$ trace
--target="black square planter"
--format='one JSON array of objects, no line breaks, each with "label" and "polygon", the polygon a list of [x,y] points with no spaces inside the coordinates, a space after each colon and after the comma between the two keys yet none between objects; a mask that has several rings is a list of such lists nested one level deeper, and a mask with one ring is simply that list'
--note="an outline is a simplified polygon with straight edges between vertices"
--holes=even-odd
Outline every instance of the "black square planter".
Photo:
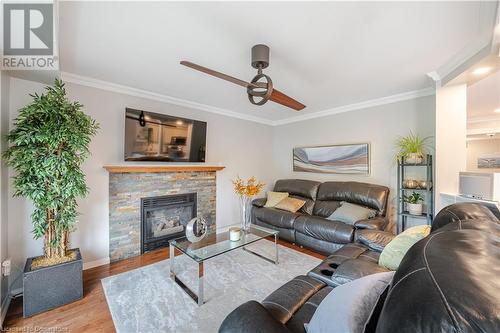
[{"label": "black square planter", "polygon": [[23,275],[23,315],[25,318],[75,301],[83,297],[83,276],[82,278],[83,263],[79,249],[73,249],[69,251],[75,251],[77,255],[75,260],[47,267],[39,268],[31,270],[31,261],[37,257],[27,259]]}]

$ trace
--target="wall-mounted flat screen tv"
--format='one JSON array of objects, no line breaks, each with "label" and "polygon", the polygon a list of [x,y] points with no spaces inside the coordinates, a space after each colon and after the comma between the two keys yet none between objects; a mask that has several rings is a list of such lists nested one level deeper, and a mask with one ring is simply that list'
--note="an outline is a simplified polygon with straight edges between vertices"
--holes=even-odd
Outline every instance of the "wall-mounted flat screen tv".
[{"label": "wall-mounted flat screen tv", "polygon": [[153,161],[176,162],[205,162],[206,136],[207,123],[200,121],[155,113],[134,109],[126,108],[125,123],[125,161]]}]

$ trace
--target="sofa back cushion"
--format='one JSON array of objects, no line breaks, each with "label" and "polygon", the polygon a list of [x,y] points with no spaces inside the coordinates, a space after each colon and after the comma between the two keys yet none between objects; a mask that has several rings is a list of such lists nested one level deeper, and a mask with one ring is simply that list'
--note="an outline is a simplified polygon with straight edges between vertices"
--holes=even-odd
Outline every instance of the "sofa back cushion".
[{"label": "sofa back cushion", "polygon": [[316,181],[296,179],[284,179],[278,180],[275,184],[274,191],[279,192],[287,192],[291,195],[299,196],[313,200],[315,200],[317,195],[318,189],[321,183]]},{"label": "sofa back cushion", "polygon": [[331,182],[325,182],[320,185],[317,193],[315,206],[313,210],[313,214],[325,217],[331,215],[335,209],[339,207],[341,201],[345,201],[351,203],[364,206],[376,210],[378,216],[385,216],[389,191],[388,187],[373,184],[357,182],[341,182],[333,181]]},{"label": "sofa back cushion", "polygon": [[465,221],[471,219],[488,219],[494,221],[498,221],[498,219],[489,208],[483,205],[476,203],[467,202],[463,203],[457,203],[446,207],[441,210],[436,216],[433,221],[431,231],[435,231],[444,226],[450,223],[459,222]]},{"label": "sofa back cushion", "polygon": [[306,202],[300,211],[307,214],[311,215],[313,212],[314,204],[317,195],[318,189],[321,183],[316,181],[296,179],[284,179],[276,181],[274,189],[275,192],[288,192],[290,197],[303,200]]},{"label": "sofa back cushion", "polygon": [[500,245],[498,241],[500,234],[500,226],[497,221],[482,219],[470,219],[454,222],[440,228],[415,244],[406,254],[396,272],[377,324],[377,332],[399,332],[403,326],[405,332],[497,332],[500,324],[499,302],[500,278]]}]

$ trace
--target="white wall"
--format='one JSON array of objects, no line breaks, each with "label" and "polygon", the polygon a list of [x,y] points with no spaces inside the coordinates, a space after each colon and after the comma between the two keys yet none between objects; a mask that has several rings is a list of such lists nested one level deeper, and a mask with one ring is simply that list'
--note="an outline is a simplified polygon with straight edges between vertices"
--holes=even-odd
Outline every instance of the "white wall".
[{"label": "white wall", "polygon": [[[3,262],[8,256],[7,242],[8,238],[8,185],[9,181],[8,176],[8,169],[1,160],[0,165],[0,262]],[[0,152],[4,152],[7,147],[7,144],[4,138],[8,131],[9,123],[9,77],[4,71],[0,71],[0,144]],[[3,320],[6,309],[4,308],[7,295],[8,295],[8,279],[0,274],[0,288],[1,320]]]},{"label": "white wall", "polygon": [[[81,248],[85,263],[104,260],[108,257],[109,245],[108,212],[108,174],[102,167],[106,164],[123,164],[124,117],[125,107],[129,107],[201,120],[208,122],[207,135],[207,164],[223,165],[227,168],[217,174],[217,225],[221,226],[238,223],[239,208],[230,180],[237,176],[246,177],[253,175],[268,184],[273,184],[271,168],[268,162],[272,160],[272,127],[265,125],[184,108],[144,99],[72,84],[67,84],[68,95],[70,99],[79,101],[85,106],[84,111],[98,121],[101,127],[90,148],[92,155],[84,167],[90,192],[88,197],[79,201],[79,210],[82,214],[79,218],[78,230],[72,234],[71,245]],[[31,205],[24,198],[10,199],[9,224],[9,251],[19,265],[23,265],[25,257],[42,254],[42,242],[32,240],[30,219]],[[11,120],[15,117],[19,108],[29,103],[30,98],[27,93],[42,92],[43,88],[42,84],[11,78]]]},{"label": "white wall", "polygon": [[491,139],[471,140],[467,141],[467,171],[472,171],[495,172],[500,172],[500,168],[482,169],[477,168],[478,158],[484,155],[496,154],[500,155],[500,138],[493,138]]},{"label": "white wall", "polygon": [[458,193],[458,176],[460,171],[464,171],[466,167],[467,103],[467,89],[466,84],[459,84],[442,87],[436,90],[436,156],[440,156],[436,160],[435,183],[435,198],[436,206],[435,211],[437,212],[445,206],[441,199],[440,193],[449,193],[454,194]]},{"label": "white wall", "polygon": [[[92,156],[84,166],[90,191],[89,196],[79,201],[79,210],[82,214],[79,218],[78,230],[72,235],[72,246],[81,247],[85,263],[96,264],[102,263],[108,258],[109,244],[108,211],[108,174],[102,167],[106,164],[123,164],[124,108],[128,107],[208,121],[207,146],[207,164],[223,164],[227,168],[217,174],[217,225],[223,226],[235,223],[239,220],[238,203],[232,189],[231,179],[238,175],[245,177],[253,175],[271,187],[278,178],[304,178],[320,180],[336,180],[345,179],[375,183],[389,186],[392,192],[391,199],[395,197],[396,171],[394,143],[398,135],[406,135],[411,130],[424,136],[434,135],[434,96],[424,97],[306,121],[273,127],[135,97],[67,83],[69,99],[78,100],[85,106],[84,111],[100,122],[101,128],[91,145]],[[292,172],[292,148],[296,146],[352,143],[354,142],[369,142],[371,146],[371,172],[369,176],[312,174]],[[26,257],[42,254],[42,240],[32,240],[30,216],[33,206],[25,199],[9,197],[9,246],[8,250],[16,265],[21,268]],[[10,82],[10,122],[15,118],[18,109],[30,102],[29,93],[42,92],[44,85],[11,77]],[[13,193],[10,187],[9,196]]]},{"label": "white wall", "polygon": [[[397,177],[397,166],[395,158],[395,143],[398,137],[407,135],[410,130],[423,136],[434,136],[434,96],[430,96],[339,114],[281,126],[275,128],[274,149],[274,160],[275,174],[280,178],[300,178],[324,181],[331,180],[349,180],[379,184],[388,186],[391,190],[390,203],[390,215],[394,214]],[[368,142],[370,146],[371,160],[371,170],[370,175],[352,175],[324,174],[301,172],[292,172],[292,147]]]}]

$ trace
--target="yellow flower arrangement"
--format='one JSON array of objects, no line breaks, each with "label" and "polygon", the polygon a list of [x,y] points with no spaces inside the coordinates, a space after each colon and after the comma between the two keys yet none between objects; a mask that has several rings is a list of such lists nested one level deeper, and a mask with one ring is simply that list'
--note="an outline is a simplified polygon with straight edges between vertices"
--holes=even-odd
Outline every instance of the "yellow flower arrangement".
[{"label": "yellow flower arrangement", "polygon": [[234,180],[232,182],[234,186],[234,190],[236,194],[242,197],[252,197],[259,194],[265,184],[258,181],[253,176],[247,179],[246,183],[239,176]]}]

